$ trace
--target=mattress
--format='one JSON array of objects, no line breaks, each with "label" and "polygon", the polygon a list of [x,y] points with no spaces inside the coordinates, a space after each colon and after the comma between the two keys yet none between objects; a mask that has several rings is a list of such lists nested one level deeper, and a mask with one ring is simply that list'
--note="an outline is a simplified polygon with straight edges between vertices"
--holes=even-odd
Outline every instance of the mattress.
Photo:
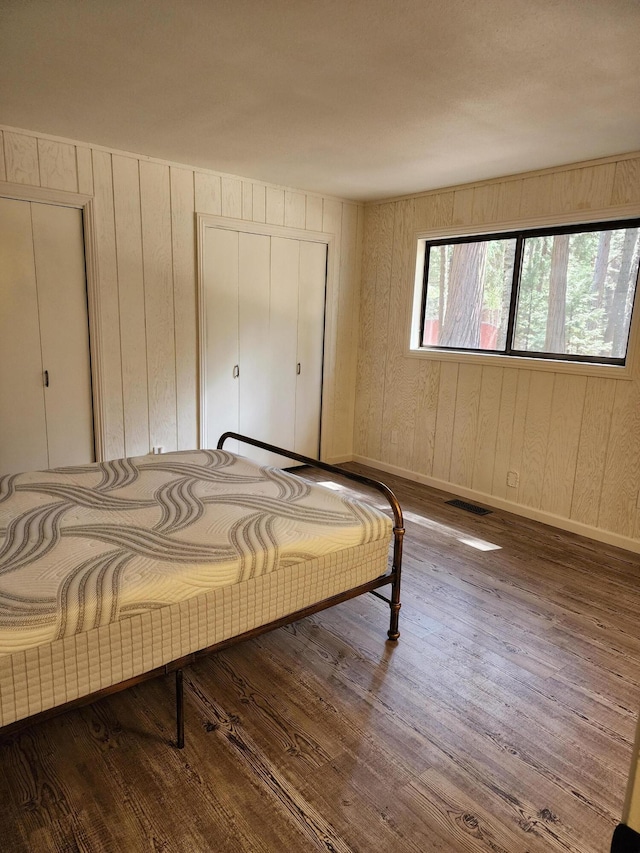
[{"label": "mattress", "polygon": [[140,457],[70,468],[0,477],[0,726],[110,686],[374,579],[386,571],[392,521],[381,511],[282,470],[261,466],[223,450],[204,450]]}]

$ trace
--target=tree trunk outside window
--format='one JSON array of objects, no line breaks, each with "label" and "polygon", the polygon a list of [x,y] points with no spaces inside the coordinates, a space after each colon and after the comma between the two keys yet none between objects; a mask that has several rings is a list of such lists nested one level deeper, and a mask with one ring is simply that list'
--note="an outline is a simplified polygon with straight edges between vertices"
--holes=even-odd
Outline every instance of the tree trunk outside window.
[{"label": "tree trunk outside window", "polygon": [[466,348],[480,348],[480,332],[487,244],[485,240],[481,242],[456,244],[453,249],[449,279],[448,296],[443,326],[439,342],[443,346]]},{"label": "tree trunk outside window", "polygon": [[549,284],[549,292],[545,346],[545,351],[549,353],[565,353],[566,298],[570,235],[555,235],[553,243]]}]

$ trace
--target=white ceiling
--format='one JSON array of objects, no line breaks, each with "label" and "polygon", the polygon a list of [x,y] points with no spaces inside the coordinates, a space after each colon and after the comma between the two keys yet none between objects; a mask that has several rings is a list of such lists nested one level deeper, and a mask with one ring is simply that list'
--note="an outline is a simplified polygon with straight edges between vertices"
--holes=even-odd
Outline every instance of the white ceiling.
[{"label": "white ceiling", "polygon": [[361,200],[385,197],[640,149],[640,2],[634,0],[236,0],[0,0],[0,123],[310,190]]}]

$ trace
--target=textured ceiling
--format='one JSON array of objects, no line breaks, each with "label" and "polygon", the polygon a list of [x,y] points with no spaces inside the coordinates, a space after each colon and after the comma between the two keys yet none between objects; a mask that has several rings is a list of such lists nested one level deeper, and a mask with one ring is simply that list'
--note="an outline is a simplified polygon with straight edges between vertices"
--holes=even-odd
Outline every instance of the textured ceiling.
[{"label": "textured ceiling", "polygon": [[0,123],[353,199],[374,199],[640,149],[640,2],[634,0],[289,0],[0,0]]}]

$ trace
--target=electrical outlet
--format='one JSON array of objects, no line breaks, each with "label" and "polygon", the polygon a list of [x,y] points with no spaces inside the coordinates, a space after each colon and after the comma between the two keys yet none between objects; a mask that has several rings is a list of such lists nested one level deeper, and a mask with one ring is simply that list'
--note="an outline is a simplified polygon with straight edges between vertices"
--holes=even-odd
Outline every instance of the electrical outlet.
[{"label": "electrical outlet", "polygon": [[508,471],[506,481],[508,487],[514,488],[518,487],[519,483],[519,473],[515,471]]}]

